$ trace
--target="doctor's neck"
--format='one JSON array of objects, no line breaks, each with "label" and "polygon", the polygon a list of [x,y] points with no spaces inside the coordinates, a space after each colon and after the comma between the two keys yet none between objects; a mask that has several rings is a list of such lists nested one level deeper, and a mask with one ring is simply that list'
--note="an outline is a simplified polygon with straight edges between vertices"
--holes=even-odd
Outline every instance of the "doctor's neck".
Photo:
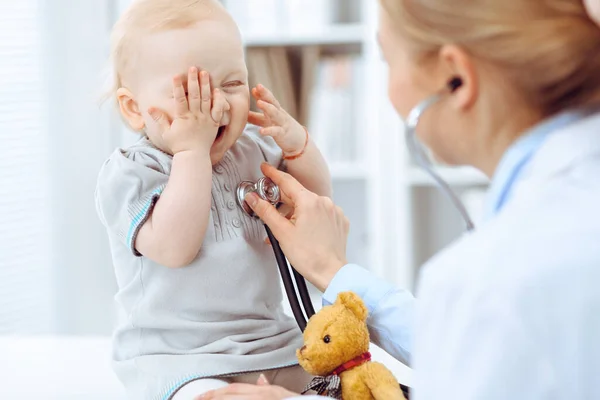
[{"label": "doctor's neck", "polygon": [[471,124],[473,131],[473,142],[469,154],[465,154],[464,162],[480,170],[491,179],[505,153],[518,139],[538,124],[543,122],[545,118],[544,114],[538,109],[529,105],[525,100],[519,99],[517,94],[506,91],[503,95],[504,101],[499,101],[480,102],[481,108],[476,111]]}]

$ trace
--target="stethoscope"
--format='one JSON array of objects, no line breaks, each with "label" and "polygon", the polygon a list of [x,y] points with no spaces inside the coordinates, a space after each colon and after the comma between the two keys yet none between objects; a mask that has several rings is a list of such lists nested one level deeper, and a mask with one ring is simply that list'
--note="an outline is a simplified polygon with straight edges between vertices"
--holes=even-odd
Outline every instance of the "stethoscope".
[{"label": "stethoscope", "polygon": [[462,202],[446,182],[435,171],[433,166],[422,145],[417,138],[416,131],[419,122],[422,116],[427,110],[440,101],[460,88],[463,84],[462,78],[454,77],[447,84],[445,88],[436,94],[431,96],[420,103],[411,110],[406,121],[405,138],[409,151],[415,163],[426,171],[433,179],[440,189],[449,199],[460,214],[466,225],[466,230],[470,231],[474,230],[474,225],[471,218]]},{"label": "stethoscope", "polygon": [[[416,135],[416,128],[424,112],[450,94],[454,93],[463,83],[460,78],[456,77],[449,81],[446,87],[438,93],[424,100],[411,110],[406,122],[405,137],[409,151],[417,165],[424,169],[434,180],[441,190],[449,199],[458,211],[466,224],[466,228],[469,232],[474,229],[474,225],[464,205],[444,180],[436,173],[430,160]],[[315,314],[305,280],[288,262],[278,242],[266,223],[265,228],[273,249],[290,306],[295,319],[300,329],[304,331],[308,319]],[[241,182],[237,188],[237,200],[240,207],[248,216],[259,219],[258,217],[244,200],[249,193],[255,192],[259,197],[277,207],[280,203],[281,199],[279,187],[268,178],[262,177],[255,183],[248,181]],[[299,301],[292,279],[292,274],[300,299]]]},{"label": "stethoscope", "polygon": [[[265,229],[272,246],[279,269],[281,277],[293,315],[301,331],[305,330],[307,322],[315,313],[308,290],[305,279],[289,264],[277,240],[268,226],[264,224]],[[266,177],[262,177],[255,183],[248,181],[244,181],[239,184],[237,188],[237,200],[240,207],[248,216],[259,219],[258,217],[245,201],[246,196],[250,193],[254,192],[261,198],[275,206],[279,206],[281,198],[279,188],[273,181]],[[293,275],[298,293],[302,304],[302,308],[292,280]]]}]

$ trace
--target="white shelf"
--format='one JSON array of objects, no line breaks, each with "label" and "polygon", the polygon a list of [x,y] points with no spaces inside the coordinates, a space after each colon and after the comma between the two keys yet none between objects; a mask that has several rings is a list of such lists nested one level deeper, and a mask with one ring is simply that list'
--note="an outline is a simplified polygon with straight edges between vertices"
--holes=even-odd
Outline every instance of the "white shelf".
[{"label": "white shelf", "polygon": [[366,179],[370,176],[368,170],[364,164],[356,163],[349,163],[333,163],[329,165],[330,170],[332,179],[337,180],[357,180]]},{"label": "white shelf", "polygon": [[309,32],[295,32],[291,31],[287,32],[263,34],[259,32],[248,32],[243,35],[247,47],[291,46],[314,45],[330,45],[361,44],[365,39],[365,27],[361,24],[339,24],[341,25],[319,28]]},{"label": "white shelf", "polygon": [[[489,179],[482,172],[470,167],[458,167],[454,168],[450,167],[439,167],[435,169],[445,181],[452,186],[477,186],[489,184]],[[411,186],[436,186],[435,181],[423,170],[417,167],[412,167],[408,169],[408,181]]]}]

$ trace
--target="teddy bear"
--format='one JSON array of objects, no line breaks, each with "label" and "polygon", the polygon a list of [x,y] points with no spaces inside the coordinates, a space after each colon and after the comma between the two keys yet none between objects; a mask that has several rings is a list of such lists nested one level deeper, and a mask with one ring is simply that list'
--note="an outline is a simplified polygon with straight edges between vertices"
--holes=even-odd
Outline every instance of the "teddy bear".
[{"label": "teddy bear", "polygon": [[366,322],[368,311],[362,299],[354,292],[342,292],[338,296],[334,304],[324,307],[309,320],[303,335],[305,345],[297,351],[297,357],[302,368],[316,378],[306,387],[305,393],[312,390],[322,395],[345,400],[386,400],[405,399],[398,382],[392,373],[383,364],[370,361],[371,357],[369,351],[370,339]]}]

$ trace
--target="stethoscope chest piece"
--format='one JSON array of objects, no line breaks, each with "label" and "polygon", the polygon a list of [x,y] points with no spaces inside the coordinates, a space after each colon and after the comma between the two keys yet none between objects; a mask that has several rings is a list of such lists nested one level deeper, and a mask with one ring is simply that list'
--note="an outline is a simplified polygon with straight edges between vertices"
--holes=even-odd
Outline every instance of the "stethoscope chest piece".
[{"label": "stethoscope chest piece", "polygon": [[254,192],[262,199],[269,202],[275,206],[279,204],[281,199],[279,187],[271,180],[266,177],[261,178],[255,183],[248,181],[244,181],[239,184],[237,188],[237,200],[238,204],[246,214],[257,219],[258,217],[245,201],[246,196],[250,193]]}]

